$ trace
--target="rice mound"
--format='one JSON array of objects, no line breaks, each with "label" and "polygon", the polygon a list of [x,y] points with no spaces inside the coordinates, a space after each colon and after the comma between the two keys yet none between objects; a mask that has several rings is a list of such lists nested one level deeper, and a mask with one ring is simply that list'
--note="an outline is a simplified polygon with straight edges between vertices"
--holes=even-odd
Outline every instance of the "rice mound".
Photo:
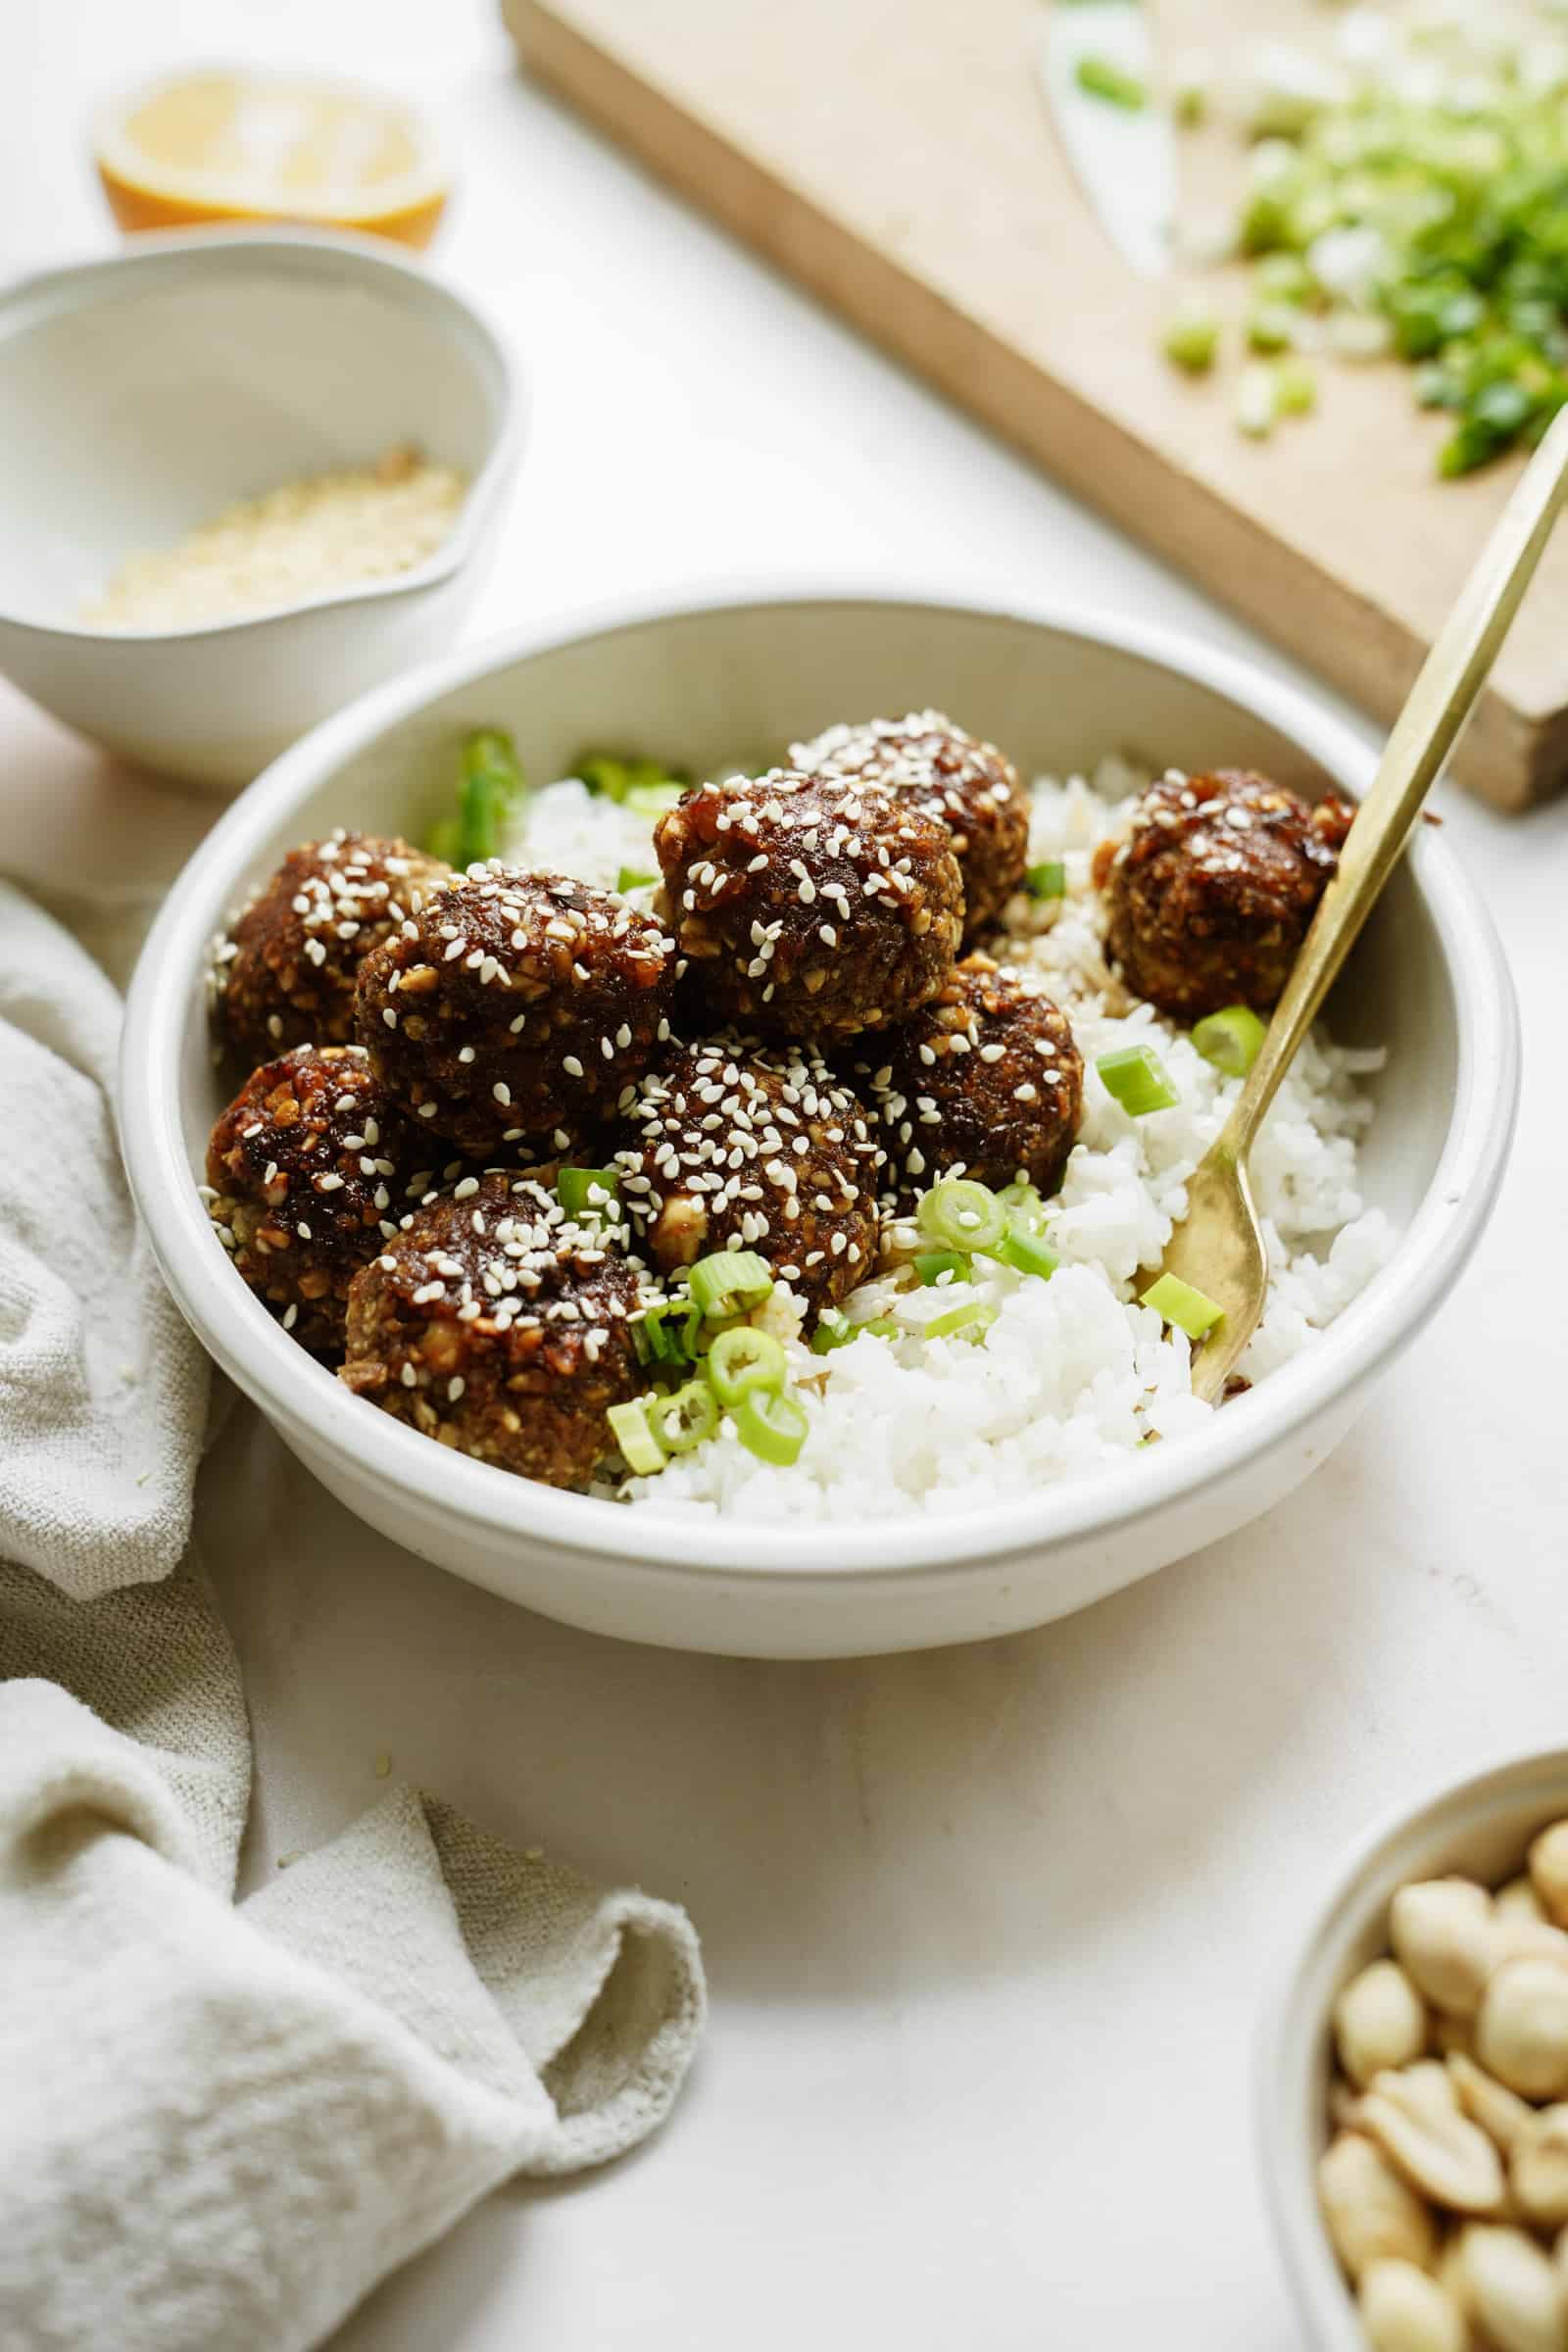
[{"label": "rice mound", "polygon": [[[1191,1395],[1189,1343],[1132,1298],[1137,1268],[1156,1263],[1186,1204],[1186,1180],[1221,1127],[1240,1087],[1201,1058],[1187,1033],[1124,991],[1104,965],[1099,903],[1089,880],[1094,848],[1121,828],[1148,778],[1119,760],[1105,760],[1091,779],[1043,777],[1034,785],[1030,862],[1062,861],[1067,894],[1058,902],[1012,901],[997,958],[1042,974],[1069,1018],[1086,1064],[1084,1126],[1050,1212],[1049,1237],[1062,1262],[1049,1281],[977,1259],[972,1282],[907,1291],[885,1275],[861,1284],[844,1310],[856,1324],[892,1316],[900,1335],[864,1338],[820,1357],[805,1348],[790,1295],[777,1293],[765,1318],[787,1347],[792,1383],[810,1429],[797,1463],[786,1469],[760,1462],[730,1429],[656,1475],[594,1489],[662,1513],[834,1524],[959,1513],[1125,1463],[1152,1434],[1172,1439],[1204,1424],[1212,1410]],[[1267,1306],[1239,1370],[1255,1385],[1307,1347],[1388,1260],[1398,1237],[1384,1212],[1362,1206],[1356,1150],[1374,1107],[1359,1080],[1383,1066],[1383,1053],[1335,1048],[1319,1027],[1298,1054],[1253,1150],[1252,1176],[1273,1267]],[[622,868],[656,870],[648,821],[567,780],[530,796],[506,853],[612,889]],[[1182,1098],[1176,1107],[1134,1120],[1108,1096],[1093,1065],[1105,1052],[1142,1043],[1154,1048]],[[923,1337],[923,1326],[975,1298],[997,1312],[983,1341]]]}]

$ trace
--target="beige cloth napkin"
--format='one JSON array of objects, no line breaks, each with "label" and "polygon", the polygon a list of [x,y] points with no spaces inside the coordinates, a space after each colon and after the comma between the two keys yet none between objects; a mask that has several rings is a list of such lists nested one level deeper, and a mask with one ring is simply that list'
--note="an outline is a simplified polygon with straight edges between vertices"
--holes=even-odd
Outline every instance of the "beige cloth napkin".
[{"label": "beige cloth napkin", "polygon": [[230,1900],[250,1788],[249,1740],[236,1662],[197,1561],[184,1553],[207,1386],[202,1357],[163,1293],[127,1200],[107,1105],[119,1004],[105,979],[60,928],[0,883],[0,2328],[9,2352],[298,2352],[318,2342],[375,2283],[512,2173],[560,2174],[614,2156],[662,2120],[689,2067],[706,2008],[697,1937],[682,1911],[634,1891],[597,1889],[554,1863],[520,1857],[427,1795],[400,1790],[237,1909]]}]

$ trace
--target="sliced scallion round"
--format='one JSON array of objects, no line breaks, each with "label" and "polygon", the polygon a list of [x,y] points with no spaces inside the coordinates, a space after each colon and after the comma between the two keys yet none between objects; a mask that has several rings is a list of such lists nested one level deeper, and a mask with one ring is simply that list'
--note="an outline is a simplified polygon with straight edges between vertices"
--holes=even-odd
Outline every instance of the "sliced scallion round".
[{"label": "sliced scallion round", "polygon": [[1025,888],[1029,895],[1038,901],[1060,899],[1065,894],[1066,884],[1065,865],[1060,861],[1043,861],[1029,867],[1025,874]]},{"label": "sliced scallion round", "polygon": [[619,1175],[610,1168],[566,1167],[560,1170],[557,1183],[557,1195],[563,1208],[571,1217],[591,1210],[607,1211],[618,1199]]},{"label": "sliced scallion round", "polygon": [[921,1198],[916,1212],[916,1223],[921,1236],[938,1247],[969,1252],[990,1250],[1002,1237],[1005,1227],[1005,1214],[995,1193],[977,1180],[946,1177]]},{"label": "sliced scallion round", "polygon": [[923,1326],[922,1336],[928,1339],[949,1338],[962,1335],[979,1339],[997,1319],[997,1308],[985,1300],[972,1300],[937,1317]]},{"label": "sliced scallion round", "polygon": [[1000,1260],[1022,1273],[1048,1279],[1057,1268],[1060,1258],[1041,1234],[1033,1230],[1019,1218],[1014,1218],[995,1253]]},{"label": "sliced scallion round", "polygon": [[621,1454],[630,1470],[637,1475],[652,1475],[662,1470],[666,1461],[665,1451],[655,1435],[644,1400],[637,1399],[611,1406],[608,1416],[609,1425]]},{"label": "sliced scallion round", "polygon": [[618,894],[624,894],[655,884],[659,878],[657,874],[622,864],[618,871],[615,888]]},{"label": "sliced scallion round", "polygon": [[967,1279],[970,1269],[970,1261],[962,1252],[950,1249],[918,1253],[911,1262],[922,1287],[934,1287],[948,1278],[955,1280]]},{"label": "sliced scallion round", "polygon": [[774,1285],[766,1263],[753,1251],[724,1250],[699,1260],[689,1271],[690,1296],[704,1316],[711,1320],[733,1313],[748,1313],[765,1301]]},{"label": "sliced scallion round", "polygon": [[669,1454],[689,1452],[713,1434],[718,1425],[719,1409],[717,1400],[705,1379],[692,1379],[672,1394],[655,1398],[647,1410],[655,1439]]},{"label": "sliced scallion round", "polygon": [[1108,1093],[1130,1116],[1139,1117],[1176,1105],[1182,1100],[1160,1059],[1150,1046],[1142,1045],[1114,1051],[1099,1057],[1095,1066]]},{"label": "sliced scallion round", "polygon": [[1195,1287],[1172,1275],[1160,1276],[1141,1298],[1141,1303],[1155,1310],[1167,1324],[1181,1330],[1193,1341],[1199,1340],[1223,1319],[1224,1309]]},{"label": "sliced scallion round", "polygon": [[757,1391],[782,1391],[787,1377],[787,1362],[782,1345],[772,1335],[743,1324],[714,1338],[706,1361],[707,1378],[718,1401],[731,1408],[745,1396]]},{"label": "sliced scallion round", "polygon": [[1264,1022],[1248,1006],[1237,1004],[1200,1018],[1192,1031],[1193,1044],[1203,1058],[1229,1076],[1244,1076],[1251,1069],[1266,1033]]},{"label": "sliced scallion round", "polygon": [[750,1451],[765,1462],[780,1467],[793,1466],[803,1448],[809,1427],[808,1416],[798,1398],[786,1393],[755,1391],[743,1397],[733,1411],[737,1435]]},{"label": "sliced scallion round", "polygon": [[840,1309],[827,1308],[822,1311],[810,1341],[811,1352],[820,1355],[827,1354],[849,1344],[858,1336],[858,1330]]}]

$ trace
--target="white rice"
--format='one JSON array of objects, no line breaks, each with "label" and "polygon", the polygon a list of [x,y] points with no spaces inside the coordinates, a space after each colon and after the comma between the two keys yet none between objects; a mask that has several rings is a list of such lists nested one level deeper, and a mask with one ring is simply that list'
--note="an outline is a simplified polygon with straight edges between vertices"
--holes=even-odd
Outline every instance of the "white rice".
[{"label": "white rice", "polygon": [[[1125,1462],[1152,1433],[1171,1439],[1203,1424],[1212,1409],[1191,1396],[1189,1343],[1133,1299],[1133,1274],[1157,1261],[1186,1205],[1185,1182],[1221,1126],[1239,1088],[1199,1055],[1187,1034],[1121,990],[1102,962],[1098,902],[1088,880],[1094,847],[1121,826],[1146,778],[1111,760],[1088,780],[1042,778],[1035,787],[1030,858],[1064,862],[1068,896],[1053,906],[1015,900],[1000,958],[1049,976],[1086,1062],[1084,1125],[1050,1218],[1049,1237],[1062,1263],[1048,1281],[979,1259],[972,1283],[906,1292],[888,1276],[866,1282],[845,1304],[853,1322],[891,1316],[906,1337],[862,1339],[818,1358],[800,1342],[794,1300],[776,1293],[768,1318],[787,1345],[792,1382],[810,1423],[799,1460],[787,1470],[759,1462],[724,1421],[716,1438],[654,1475],[600,1489],[661,1512],[836,1523],[961,1512]],[[1253,1384],[1275,1373],[1341,1311],[1389,1258],[1397,1236],[1383,1212],[1362,1206],[1356,1146],[1374,1111],[1358,1080],[1382,1066],[1383,1054],[1336,1049],[1319,1028],[1297,1057],[1256,1145],[1251,1168],[1273,1267],[1267,1309],[1240,1368]],[[654,871],[650,823],[567,781],[530,797],[506,854],[613,888],[621,868]],[[1147,1042],[1157,1052],[1182,1099],[1176,1107],[1134,1120],[1108,1096],[1093,1064],[1111,1049]],[[982,1343],[921,1337],[924,1323],[977,1298],[997,1310]]]}]

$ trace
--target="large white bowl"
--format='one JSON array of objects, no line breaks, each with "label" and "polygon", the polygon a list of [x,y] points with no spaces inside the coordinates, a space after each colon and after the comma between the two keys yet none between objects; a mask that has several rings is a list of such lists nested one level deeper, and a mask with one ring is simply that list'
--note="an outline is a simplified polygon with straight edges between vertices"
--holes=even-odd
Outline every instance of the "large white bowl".
[{"label": "large white bowl", "polygon": [[[469,301],[376,239],[300,230],[207,230],[141,236],[111,256],[17,281],[0,296],[0,670],[58,717],[125,758],[207,787],[242,786],[310,725],[451,639],[483,582],[522,440],[524,380],[506,344]],[[113,633],[81,621],[80,609],[133,553],[172,546],[235,502],[312,474],[366,463],[409,440],[471,478],[458,524],[432,558],[409,572],[330,591],[260,616],[178,630]]]},{"label": "large white bowl", "polygon": [[1459,1873],[1494,1886],[1523,1868],[1527,1845],[1539,1830],[1568,1813],[1568,1749],[1520,1756],[1452,1786],[1423,1806],[1384,1821],[1357,1845],[1319,1899],[1262,2025],[1255,2079],[1256,2127],[1267,2193],[1281,2255],[1315,2352],[1366,2352],[1366,2339],[1318,2210],[1314,2170],[1329,2138],[1327,2096],[1331,2068],[1331,2010],[1340,1989],[1360,1968],[1389,1950],[1388,1906],[1397,1887],[1409,1881]]},{"label": "large white bowl", "polygon": [[937,705],[996,738],[1031,772],[1086,766],[1112,748],[1188,765],[1253,764],[1308,789],[1364,784],[1367,755],[1344,727],[1263,673],[1173,635],[1109,620],[827,592],[601,613],[574,627],[537,631],[431,665],[327,722],[276,763],[220,822],[174,887],[146,948],[129,998],[122,1070],[122,1137],[129,1176],[174,1297],[210,1350],[337,1496],[391,1538],[493,1590],[583,1627],[656,1643],[743,1654],[841,1656],[977,1639],[1034,1625],[1075,1609],[1235,1529],[1293,1489],[1344,1433],[1368,1391],[1448,1291],[1482,1229],[1506,1158],[1517,1090],[1517,1016],[1492,923],[1439,835],[1422,831],[1339,987],[1331,1014],[1339,1036],[1391,1049],[1364,1164],[1366,1192],[1404,1228],[1395,1260],[1315,1347],[1191,1439],[1161,1446],[1115,1472],[975,1512],[847,1529],[681,1523],[524,1483],[441,1448],[352,1396],[283,1334],[227,1264],[194,1191],[218,1101],[200,982],[208,941],[228,907],[293,845],[338,823],[421,834],[449,800],[454,739],[481,722],[510,727],[533,779],[562,774],[585,739],[646,747],[698,772],[849,716]]}]

